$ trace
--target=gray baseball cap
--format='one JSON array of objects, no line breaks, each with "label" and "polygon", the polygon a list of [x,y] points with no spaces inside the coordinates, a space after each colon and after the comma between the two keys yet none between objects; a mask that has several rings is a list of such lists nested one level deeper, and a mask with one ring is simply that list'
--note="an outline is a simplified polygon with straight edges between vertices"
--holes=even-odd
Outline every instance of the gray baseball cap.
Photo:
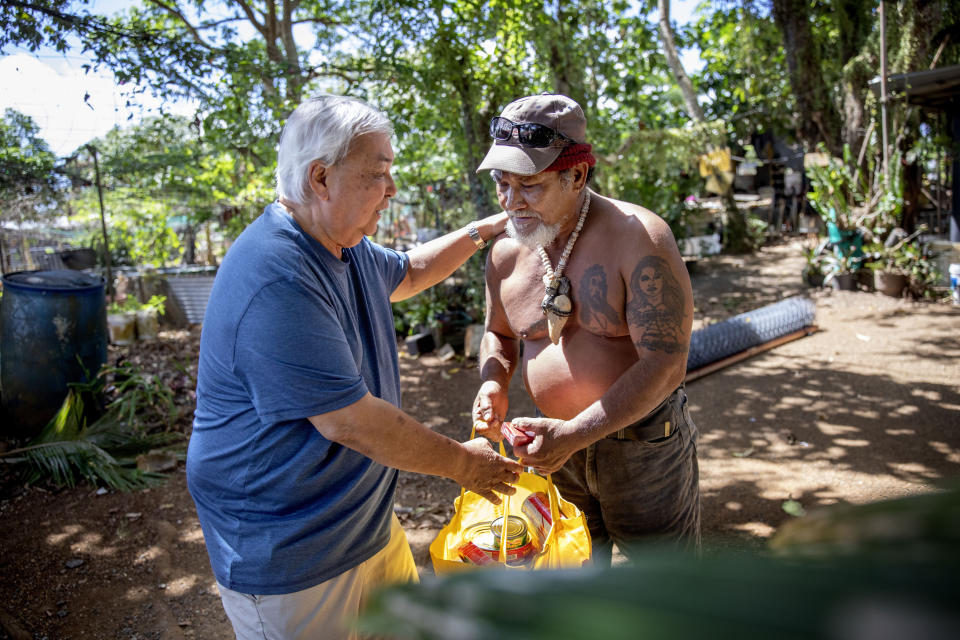
[{"label": "gray baseball cap", "polygon": [[[517,124],[534,123],[548,127],[577,143],[586,143],[586,120],[582,109],[575,101],[566,96],[558,94],[543,94],[521,98],[509,104],[499,116]],[[518,139],[518,132],[514,130],[509,140],[495,140],[476,172],[496,169],[521,175],[537,174],[550,166],[570,143],[560,140],[547,147],[538,148],[522,145]]]}]

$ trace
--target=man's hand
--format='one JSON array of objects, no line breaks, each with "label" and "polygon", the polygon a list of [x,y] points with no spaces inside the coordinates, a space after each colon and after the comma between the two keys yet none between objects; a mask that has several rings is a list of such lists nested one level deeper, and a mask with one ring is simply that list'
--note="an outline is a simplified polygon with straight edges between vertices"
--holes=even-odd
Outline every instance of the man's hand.
[{"label": "man's hand", "polygon": [[479,437],[462,444],[467,454],[467,464],[463,465],[460,474],[454,479],[466,489],[478,494],[494,504],[500,504],[501,500],[494,492],[511,495],[517,490],[509,484],[516,482],[522,469],[521,465],[517,462],[504,457],[495,452],[486,439]]},{"label": "man's hand", "polygon": [[500,430],[500,426],[507,412],[509,403],[507,391],[498,383],[493,381],[487,381],[481,385],[473,405],[472,415],[477,434],[485,437],[494,442],[499,442],[502,437]]},{"label": "man's hand", "polygon": [[580,442],[578,435],[569,422],[546,418],[516,418],[510,421],[513,428],[534,434],[533,441],[525,445],[513,446],[514,453],[521,461],[524,466],[530,466],[542,474],[552,473],[560,469],[573,453],[587,445]]}]

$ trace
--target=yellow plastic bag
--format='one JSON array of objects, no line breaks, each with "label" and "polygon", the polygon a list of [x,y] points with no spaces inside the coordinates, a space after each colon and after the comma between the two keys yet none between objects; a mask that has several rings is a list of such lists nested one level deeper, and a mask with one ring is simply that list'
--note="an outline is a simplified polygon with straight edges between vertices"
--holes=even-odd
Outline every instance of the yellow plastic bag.
[{"label": "yellow plastic bag", "polygon": [[517,490],[513,496],[504,496],[502,505],[494,505],[479,495],[462,489],[460,496],[456,499],[454,515],[430,546],[430,553],[435,573],[439,574],[478,567],[474,564],[460,559],[459,549],[467,540],[463,534],[475,524],[491,521],[508,513],[512,515],[519,514],[525,499],[533,493],[542,493],[548,495],[553,523],[532,561],[520,566],[508,565],[512,568],[550,569],[579,567],[589,564],[591,556],[591,540],[585,517],[576,506],[562,498],[549,477],[545,478],[531,473],[522,473],[514,485]]}]

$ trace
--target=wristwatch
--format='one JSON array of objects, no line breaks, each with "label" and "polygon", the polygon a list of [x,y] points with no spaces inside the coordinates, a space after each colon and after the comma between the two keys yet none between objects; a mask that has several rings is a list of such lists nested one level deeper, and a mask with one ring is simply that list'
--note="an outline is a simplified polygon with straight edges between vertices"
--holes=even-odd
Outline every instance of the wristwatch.
[{"label": "wristwatch", "polygon": [[467,231],[469,236],[474,242],[478,249],[483,249],[488,243],[483,239],[475,225],[471,222],[467,227]]}]

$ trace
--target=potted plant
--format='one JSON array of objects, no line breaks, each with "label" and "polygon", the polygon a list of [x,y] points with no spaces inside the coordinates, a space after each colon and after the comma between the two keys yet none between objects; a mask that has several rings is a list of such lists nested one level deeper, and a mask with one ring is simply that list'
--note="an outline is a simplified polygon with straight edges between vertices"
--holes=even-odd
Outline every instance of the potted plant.
[{"label": "potted plant", "polygon": [[937,296],[937,283],[941,281],[943,277],[927,248],[923,248],[913,243],[903,245],[903,250],[909,258],[905,269],[908,281],[908,294],[917,299]]},{"label": "potted plant", "polygon": [[825,255],[815,247],[811,247],[803,250],[806,264],[802,270],[801,275],[803,282],[810,287],[822,287],[825,279]]},{"label": "potted plant", "polygon": [[157,339],[159,328],[159,317],[165,313],[165,296],[157,295],[153,295],[146,303],[142,303],[136,311],[136,321],[138,338],[142,340]]},{"label": "potted plant", "polygon": [[914,264],[920,257],[919,249],[910,242],[927,228],[923,225],[913,233],[908,235],[901,230],[894,230],[883,244],[878,243],[869,248],[868,253],[871,260],[865,264],[872,272],[874,277],[873,284],[875,289],[882,294],[894,297],[900,297],[910,282],[910,277]]},{"label": "potted plant", "polygon": [[136,312],[140,305],[136,298],[128,295],[114,300],[107,305],[107,324],[111,343],[118,345],[130,345],[136,340],[137,322]]},{"label": "potted plant", "polygon": [[829,285],[838,290],[845,290],[852,291],[857,290],[858,273],[862,265],[863,256],[855,256],[841,252],[825,253],[823,257],[826,274],[824,281],[824,286]]}]

